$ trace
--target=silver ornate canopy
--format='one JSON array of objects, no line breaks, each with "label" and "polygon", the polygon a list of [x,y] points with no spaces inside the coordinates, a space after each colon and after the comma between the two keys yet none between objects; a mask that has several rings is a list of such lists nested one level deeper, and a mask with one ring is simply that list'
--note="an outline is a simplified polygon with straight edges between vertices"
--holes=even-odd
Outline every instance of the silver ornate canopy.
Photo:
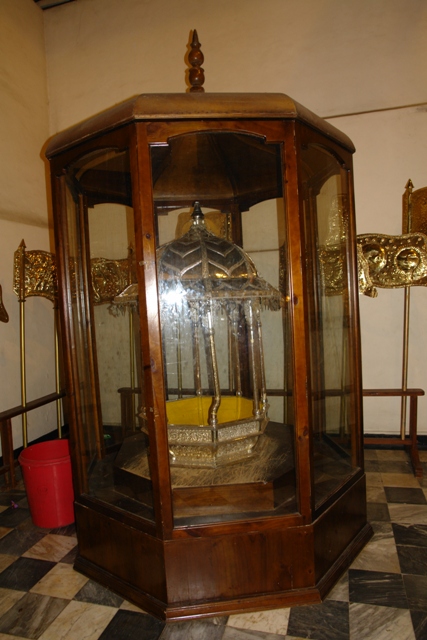
[{"label": "silver ornate canopy", "polygon": [[172,463],[193,466],[215,466],[252,455],[254,448],[268,421],[263,349],[261,327],[261,308],[280,309],[281,294],[259,275],[252,260],[239,246],[208,231],[200,205],[196,201],[189,231],[181,237],[159,247],[157,257],[162,333],[168,400],[167,405],[169,444]]},{"label": "silver ornate canopy", "polygon": [[271,308],[278,309],[280,305],[280,293],[263,279],[258,276],[255,265],[247,253],[237,245],[208,231],[205,225],[204,218],[199,202],[196,202],[192,216],[193,223],[188,232],[181,237],[160,247],[157,254],[160,295],[163,302],[173,292],[180,291],[187,300],[214,300],[220,303],[231,299],[246,300],[258,299]]}]

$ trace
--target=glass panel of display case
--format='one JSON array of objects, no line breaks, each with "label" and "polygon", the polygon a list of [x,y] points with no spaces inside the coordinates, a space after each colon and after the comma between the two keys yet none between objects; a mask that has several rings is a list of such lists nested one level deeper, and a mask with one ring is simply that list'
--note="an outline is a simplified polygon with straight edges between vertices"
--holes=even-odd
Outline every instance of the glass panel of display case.
[{"label": "glass panel of display case", "polygon": [[326,500],[356,469],[354,398],[354,382],[351,375],[352,344],[349,339],[350,323],[350,313],[348,291],[348,216],[347,173],[335,156],[321,146],[313,144],[303,151],[304,175],[303,189],[307,244],[307,267],[313,288],[309,297],[310,312],[309,316],[310,330],[312,405],[315,499],[316,507]]},{"label": "glass panel of display case", "polygon": [[285,214],[282,192],[281,146],[250,135],[223,133],[199,134],[176,137],[166,146],[152,148],[154,195],[158,233],[157,265],[165,378],[166,409],[175,525],[181,525],[293,513],[297,511],[293,428],[289,373],[289,321],[285,302],[288,272],[286,259]]},{"label": "glass panel of display case", "polygon": [[[152,492],[150,471],[148,463],[143,475],[135,477],[132,470],[132,463],[139,446],[147,447],[147,437],[142,429],[144,422],[144,406],[141,370],[141,348],[135,263],[135,240],[128,153],[114,150],[104,150],[84,157],[70,167],[68,173],[77,190],[81,193],[88,236],[89,279],[92,335],[96,349],[95,373],[99,387],[99,425],[89,421],[87,432],[97,433],[101,441],[100,454],[90,467],[88,485],[90,494],[121,509],[152,519]],[[80,378],[82,389],[86,389],[85,378]],[[80,356],[84,361],[87,351],[81,350]],[[85,322],[79,321],[80,328],[87,326]]]},{"label": "glass panel of display case", "polygon": [[70,311],[70,342],[73,346],[72,351],[71,372],[75,377],[76,401],[80,408],[79,416],[80,446],[84,468],[88,470],[99,455],[98,439],[96,435],[98,420],[97,399],[93,392],[95,385],[94,371],[91,362],[87,355],[90,351],[91,338],[86,329],[90,325],[86,294],[87,279],[82,258],[85,254],[85,244],[81,243],[84,227],[84,217],[78,193],[71,182],[63,181],[65,192],[65,208],[67,240],[66,245],[66,252],[69,265],[69,285],[65,293]]}]

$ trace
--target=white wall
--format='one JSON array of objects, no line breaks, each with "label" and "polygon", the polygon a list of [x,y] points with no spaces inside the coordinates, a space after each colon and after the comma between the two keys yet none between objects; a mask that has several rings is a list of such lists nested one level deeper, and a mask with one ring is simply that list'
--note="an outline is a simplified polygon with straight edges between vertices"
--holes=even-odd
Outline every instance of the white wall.
[{"label": "white wall", "polygon": [[46,180],[45,165],[40,153],[48,135],[46,67],[45,60],[43,21],[43,13],[32,0],[0,0],[0,87],[1,91],[0,112],[0,135],[2,152],[0,158],[0,218],[46,227],[47,223]]},{"label": "white wall", "polygon": [[184,58],[190,30],[197,29],[205,57],[206,91],[237,91],[284,92],[322,116],[389,107],[426,101],[427,70],[425,65],[427,17],[426,0],[232,0],[159,0],[79,0],[45,12],[50,98],[51,131],[55,132],[133,95],[146,92],[184,92]]},{"label": "white wall", "polygon": [[[424,0],[223,0],[201,0],[195,5],[191,0],[78,0],[43,12],[48,71],[50,135],[137,93],[185,91],[185,57],[190,30],[197,27],[205,56],[206,91],[251,91],[284,92],[333,123],[352,137],[357,149],[355,157],[357,222],[359,232],[400,233],[401,194],[409,176],[417,187],[427,186],[427,73],[426,60],[427,4]],[[377,299],[361,299],[365,387],[400,386],[402,292],[381,290]],[[414,290],[411,332],[410,384],[427,388],[426,349],[423,333],[427,314],[427,290]],[[398,428],[398,409],[388,399],[376,399],[366,406],[366,431],[388,431]],[[21,30],[41,37],[39,12],[36,16],[32,0],[1,0],[1,13],[14,14],[13,6],[21,4],[33,19],[21,20]],[[37,127],[39,142],[25,153],[31,167],[40,166],[38,156],[47,134],[41,119]],[[419,425],[421,433],[427,433],[427,400],[422,399],[419,408]],[[43,217],[44,205],[35,197],[23,200]],[[0,47],[15,46],[12,37],[4,43],[0,37]],[[11,69],[26,79],[27,68]],[[38,60],[42,44],[32,43]],[[40,170],[40,182],[30,190],[34,195],[44,179]],[[21,199],[12,195],[12,204],[16,209]],[[397,108],[422,103],[424,107]]]},{"label": "white wall", "polygon": [[[402,233],[402,195],[409,177],[413,182],[415,189],[427,186],[427,104],[421,106],[333,119],[333,124],[344,130],[356,143],[355,168],[356,211],[358,233],[381,233],[393,235]],[[400,387],[402,382],[404,289],[378,289],[378,298],[360,297],[364,388]],[[425,333],[427,318],[427,287],[411,287],[409,362],[408,386],[427,388],[427,340]],[[386,433],[400,426],[400,399],[369,398],[364,401],[365,430]],[[427,434],[427,399],[421,398],[419,402],[419,431]]]},{"label": "white wall", "polygon": [[[50,128],[53,133],[137,93],[184,91],[184,58],[190,30],[196,27],[205,54],[206,91],[248,91],[285,92],[321,116],[327,117],[353,139],[357,149],[355,158],[357,223],[358,232],[401,233],[401,195],[408,178],[412,178],[415,188],[427,185],[427,39],[427,5],[425,0],[303,0],[202,0],[195,5],[189,0],[146,1],[136,0],[78,0],[45,13],[50,99]],[[382,290],[376,300],[362,298],[361,306],[364,387],[400,386],[403,302],[401,291]],[[427,292],[424,288],[413,293],[411,328],[410,385],[427,388],[427,341],[423,336],[427,315]],[[365,400],[365,431],[392,432],[399,427],[399,403],[394,399]],[[419,431],[427,434],[427,400],[419,400]],[[418,104],[425,106],[402,109],[397,107]]]},{"label": "white wall", "polygon": [[[50,250],[49,237],[45,163],[40,154],[48,135],[48,113],[43,21],[43,13],[32,0],[0,0],[0,137],[1,143],[0,166],[0,282],[3,292],[3,301],[9,316],[9,323],[0,323],[0,412],[21,404],[20,378],[19,304],[13,290],[13,254],[24,238],[28,249]],[[32,298],[25,303],[27,324],[26,338],[27,354],[27,401],[55,391],[54,376],[53,312],[51,303],[39,298]],[[50,406],[28,414],[28,432],[30,441],[57,427]],[[20,418],[13,421],[14,448],[22,444]]]}]

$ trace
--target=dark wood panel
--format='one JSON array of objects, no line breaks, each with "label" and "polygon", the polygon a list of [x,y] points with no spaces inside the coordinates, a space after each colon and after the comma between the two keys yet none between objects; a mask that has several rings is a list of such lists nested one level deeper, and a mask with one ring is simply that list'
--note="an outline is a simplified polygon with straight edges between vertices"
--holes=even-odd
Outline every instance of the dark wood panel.
[{"label": "dark wood panel", "polygon": [[244,598],[238,598],[225,601],[219,600],[215,602],[204,603],[182,606],[170,606],[166,609],[165,618],[169,621],[187,620],[193,618],[231,615],[245,612],[269,610],[279,608],[290,607],[303,604],[307,605],[314,604],[319,604],[321,600],[320,594],[318,588],[308,588],[306,589],[298,589],[270,594],[257,594]]},{"label": "dark wood panel", "polygon": [[274,531],[210,538],[179,540],[166,543],[166,566],[168,577],[168,592],[170,603],[194,603],[207,600],[227,600],[239,597],[246,597],[261,593],[268,594],[292,589],[295,575],[306,574],[311,584],[306,586],[315,586],[310,567],[301,566],[308,558],[296,552],[301,546],[300,541],[306,532],[295,530]]},{"label": "dark wood panel", "polygon": [[159,617],[174,619],[211,615],[227,614],[239,611],[288,606],[295,604],[319,602],[354,558],[373,533],[367,524],[364,503],[365,481],[363,477],[312,525],[283,528],[210,537],[197,537],[197,531],[193,530],[193,536],[163,542],[137,528],[136,519],[132,526],[110,516],[77,504],[76,511],[79,553],[74,567]]},{"label": "dark wood panel", "polygon": [[274,511],[274,492],[273,483],[262,482],[245,485],[234,485],[178,488],[173,490],[174,502],[174,514],[176,518],[185,517],[193,517],[199,515],[261,511]]},{"label": "dark wood panel", "polygon": [[136,593],[150,593],[150,597],[166,603],[166,584],[162,542],[147,534],[104,514],[100,513],[76,503],[76,516],[77,532],[79,543],[79,557],[76,563],[76,568],[84,570],[85,563],[92,563],[104,577],[101,584],[113,589],[115,581],[109,578],[108,573],[116,577],[128,586],[128,598],[134,589]]},{"label": "dark wood panel", "polygon": [[344,551],[326,573],[321,577],[316,586],[322,599],[326,596],[345,571],[347,570],[353,561],[373,535],[373,531],[370,524],[366,523],[362,529],[350,543]]},{"label": "dark wood panel", "polygon": [[363,476],[329,508],[322,515],[314,524],[314,545],[316,576],[317,583],[344,552],[346,548],[365,526],[366,522],[366,483],[365,476]]}]

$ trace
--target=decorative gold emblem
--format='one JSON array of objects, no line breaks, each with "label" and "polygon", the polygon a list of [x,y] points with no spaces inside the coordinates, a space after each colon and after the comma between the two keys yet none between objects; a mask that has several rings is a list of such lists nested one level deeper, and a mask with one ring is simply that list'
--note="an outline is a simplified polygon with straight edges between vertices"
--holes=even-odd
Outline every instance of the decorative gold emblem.
[{"label": "decorative gold emblem", "polygon": [[329,296],[342,295],[347,287],[345,270],[346,256],[346,244],[348,220],[348,197],[344,194],[340,194],[332,198],[328,219],[328,229],[325,244],[319,246],[318,254],[319,258],[320,274],[324,295]]},{"label": "decorative gold emblem", "polygon": [[53,254],[42,250],[26,251],[26,247],[23,240],[14,255],[14,292],[21,300],[31,296],[38,296],[45,297],[54,303],[57,293],[57,279],[55,259]]},{"label": "decorative gold emblem", "polygon": [[[27,251],[23,240],[14,255],[14,284],[13,289],[18,298],[23,299],[32,296],[39,296],[47,298],[54,303],[57,295],[57,272],[54,254],[40,250]],[[93,297],[93,303],[96,305],[112,303],[115,297],[131,283],[132,253],[128,257],[120,260],[112,260],[104,258],[92,258],[91,263],[91,274]],[[75,295],[75,289],[74,264],[70,264],[70,268],[72,287],[72,295]]]},{"label": "decorative gold emblem", "polygon": [[379,234],[362,234],[357,237],[357,242],[361,252],[369,267],[369,276],[372,282],[373,286],[381,288],[395,288],[407,286],[427,286],[427,236],[421,233],[410,233],[398,236]]},{"label": "decorative gold emblem", "polygon": [[129,271],[129,259],[115,260],[110,260],[103,258],[93,258],[91,261],[92,287],[93,293],[93,301],[95,305],[113,302],[114,298],[118,295],[130,284]]},{"label": "decorative gold emblem", "polygon": [[319,247],[319,259],[323,289],[326,296],[341,295],[345,289],[344,272],[344,257],[342,245],[338,244],[339,245],[324,245]]},{"label": "decorative gold emblem", "polygon": [[374,287],[385,288],[394,288],[427,285],[427,186],[414,191],[412,181],[408,179],[402,199],[402,224],[403,234],[395,236],[375,233],[357,235],[359,263],[359,291],[368,295],[372,295],[372,289],[366,289],[361,272],[362,260],[365,271],[367,262],[369,277]]}]

